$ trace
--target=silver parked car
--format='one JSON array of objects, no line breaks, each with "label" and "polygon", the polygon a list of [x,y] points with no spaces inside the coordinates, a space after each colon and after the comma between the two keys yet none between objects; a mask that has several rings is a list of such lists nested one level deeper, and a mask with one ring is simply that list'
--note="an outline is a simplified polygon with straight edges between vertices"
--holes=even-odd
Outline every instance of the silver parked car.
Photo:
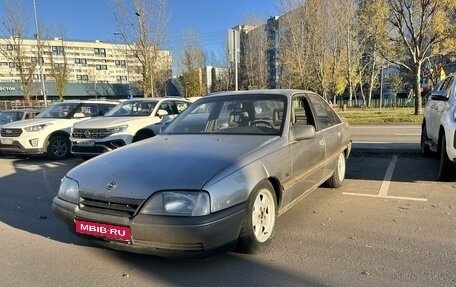
[{"label": "silver parked car", "polygon": [[67,173],[53,202],[53,212],[69,225],[71,230],[100,244],[114,249],[167,256],[196,256],[209,254],[216,251],[236,249],[242,252],[254,253],[263,249],[273,238],[277,217],[325,182],[331,187],[341,187],[345,177],[346,160],[351,150],[351,145],[348,124],[338,116],[322,97],[312,92],[295,90],[258,90],[252,91],[216,93],[198,100],[177,117],[161,134],[100,156],[82,164]]}]

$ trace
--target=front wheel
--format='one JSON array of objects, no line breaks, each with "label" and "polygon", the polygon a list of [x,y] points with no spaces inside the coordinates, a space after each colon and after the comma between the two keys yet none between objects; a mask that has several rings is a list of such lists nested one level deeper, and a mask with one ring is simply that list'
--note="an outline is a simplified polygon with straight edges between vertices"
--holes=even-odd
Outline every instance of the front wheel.
[{"label": "front wheel", "polygon": [[432,154],[431,153],[428,143],[427,145],[428,138],[425,124],[422,125],[421,138],[420,144],[421,146],[421,151],[423,156],[428,157]]},{"label": "front wheel", "polygon": [[442,181],[451,181],[455,179],[456,171],[456,166],[449,158],[446,149],[446,141],[444,133],[441,137],[439,149],[440,153],[439,174],[439,180]]},{"label": "front wheel", "polygon": [[237,245],[237,251],[245,253],[257,253],[266,248],[273,237],[277,214],[277,199],[273,187],[269,181],[265,181],[258,184],[254,189],[250,195],[246,214],[243,221]]},{"label": "front wheel", "polygon": [[46,155],[49,159],[54,160],[61,160],[69,157],[70,155],[70,146],[71,144],[68,138],[64,136],[60,135],[53,135],[49,140]]},{"label": "front wheel", "polygon": [[336,163],[336,166],[334,171],[332,175],[326,182],[329,188],[338,188],[342,185],[345,178],[346,168],[346,161],[344,153],[340,153]]}]

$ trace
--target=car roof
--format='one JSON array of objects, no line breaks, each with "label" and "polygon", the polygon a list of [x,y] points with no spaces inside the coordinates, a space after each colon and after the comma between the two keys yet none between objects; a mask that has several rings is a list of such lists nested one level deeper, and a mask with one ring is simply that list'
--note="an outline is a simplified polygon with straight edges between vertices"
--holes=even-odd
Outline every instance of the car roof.
[{"label": "car roof", "polygon": [[288,97],[290,97],[297,93],[305,93],[318,94],[316,93],[308,90],[288,89],[257,89],[253,90],[231,91],[229,91],[212,93],[202,98],[211,97],[226,96],[247,95],[257,95],[261,94],[266,95],[284,95]]},{"label": "car roof", "polygon": [[87,99],[85,100],[66,100],[59,102],[58,102],[54,104],[63,103],[102,103],[117,104],[121,102],[118,100],[100,99]]},{"label": "car roof", "polygon": [[191,102],[187,99],[182,97],[152,97],[148,98],[134,98],[126,100],[128,101],[134,101],[149,102],[153,102],[167,100],[181,100]]}]

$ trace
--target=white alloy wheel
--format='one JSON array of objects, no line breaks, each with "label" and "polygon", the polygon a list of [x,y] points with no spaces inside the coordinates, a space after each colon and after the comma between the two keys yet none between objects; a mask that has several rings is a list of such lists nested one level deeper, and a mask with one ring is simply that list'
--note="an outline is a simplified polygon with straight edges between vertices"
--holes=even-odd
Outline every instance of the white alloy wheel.
[{"label": "white alloy wheel", "polygon": [[342,185],[345,178],[346,168],[346,160],[344,152],[341,152],[338,157],[336,162],[334,171],[332,175],[326,182],[327,186],[331,188],[338,188]]},{"label": "white alloy wheel", "polygon": [[336,173],[340,182],[343,182],[345,178],[346,168],[345,155],[342,153],[340,153],[337,163],[336,170],[337,168],[337,172]]},{"label": "white alloy wheel", "polygon": [[260,191],[255,199],[252,212],[252,228],[256,238],[260,242],[264,242],[269,239],[271,235],[274,228],[276,215],[275,206],[275,201],[269,189],[262,189]]}]

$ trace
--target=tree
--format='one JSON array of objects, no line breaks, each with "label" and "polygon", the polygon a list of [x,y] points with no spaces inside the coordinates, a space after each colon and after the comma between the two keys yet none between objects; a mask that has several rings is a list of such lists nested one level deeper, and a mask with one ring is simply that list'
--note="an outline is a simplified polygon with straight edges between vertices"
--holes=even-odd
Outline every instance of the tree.
[{"label": "tree", "polygon": [[[387,26],[388,12],[383,0],[366,0],[361,2],[361,6],[357,13],[358,25],[359,29],[357,32],[357,41],[359,49],[359,59],[358,57],[359,67],[358,72],[360,83],[360,93],[363,99],[363,105],[370,106],[374,88],[378,85],[378,74],[385,60],[381,56],[380,50],[387,51],[389,47],[387,44],[388,34]],[[367,87],[367,100],[366,98],[365,87]]]},{"label": "tree", "polygon": [[267,88],[268,84],[267,71],[267,62],[266,55],[267,41],[265,33],[262,29],[258,29],[261,25],[261,21],[258,16],[251,14],[253,15],[247,16],[246,25],[241,26],[240,37],[241,38],[240,45],[241,45],[240,50],[240,87],[245,90],[252,89],[262,89]]},{"label": "tree", "polygon": [[280,41],[280,50],[279,61],[282,67],[281,72],[281,87],[296,88],[306,89],[310,81],[309,66],[311,48],[310,50],[309,27],[309,15],[307,9],[308,5],[304,5],[296,7],[291,2],[282,2],[282,9],[287,12],[282,16],[280,27],[282,31]]},{"label": "tree", "polygon": [[426,60],[434,55],[443,54],[454,49],[456,42],[456,26],[454,23],[454,12],[456,9],[456,0],[386,0],[384,2],[389,11],[388,22],[391,27],[389,35],[389,46],[396,48],[389,51],[383,52],[383,56],[390,62],[403,67],[410,73],[415,97],[415,114],[422,114],[421,80],[422,66]]},{"label": "tree", "polygon": [[[55,81],[55,85],[56,93],[60,99],[58,100],[63,100],[64,98],[66,86],[69,80],[71,69],[66,56],[66,47],[64,37],[63,39],[63,35],[60,39],[61,45],[48,47],[48,53],[50,56],[51,65],[51,69],[50,75]],[[64,35],[64,33],[61,34]]]},{"label": "tree", "polygon": [[164,86],[163,78],[167,78],[163,74],[169,75],[170,64],[168,60],[163,58],[170,56],[166,53],[161,53],[160,48],[164,38],[166,27],[169,17],[167,6],[167,0],[135,0],[131,1],[113,0],[113,5],[114,17],[118,33],[124,36],[128,47],[141,66],[142,79],[140,85],[145,97],[150,96],[155,96],[155,90],[156,84]]},{"label": "tree", "polygon": [[339,13],[341,8],[341,0],[322,1],[316,0],[309,0],[297,3],[283,2],[285,13],[281,18],[280,31],[281,36],[280,43],[281,85],[282,87],[308,89],[315,90],[328,100],[332,95],[334,102],[337,95],[343,92],[347,84],[347,55],[344,34],[341,28],[342,18],[346,16]]},{"label": "tree", "polygon": [[196,32],[189,29],[184,35],[184,41],[185,45],[181,55],[180,56],[180,62],[182,73],[180,77],[180,81],[183,88],[185,97],[190,97],[201,96],[206,93],[203,83],[203,79],[202,74],[205,62],[205,58],[204,53],[202,49],[198,43],[198,36]]},{"label": "tree", "polygon": [[[4,38],[0,40],[0,52],[10,63],[19,74],[19,84],[25,100],[30,100],[32,96],[36,93],[35,87],[33,84],[33,76],[38,65],[39,61],[43,61],[42,57],[38,55],[35,57],[30,58],[27,54],[27,52],[24,47],[23,42],[27,32],[25,19],[29,19],[29,18],[24,11],[21,0],[4,0],[5,18],[1,19],[0,32]],[[37,47],[42,48],[44,41],[37,42]]]}]

